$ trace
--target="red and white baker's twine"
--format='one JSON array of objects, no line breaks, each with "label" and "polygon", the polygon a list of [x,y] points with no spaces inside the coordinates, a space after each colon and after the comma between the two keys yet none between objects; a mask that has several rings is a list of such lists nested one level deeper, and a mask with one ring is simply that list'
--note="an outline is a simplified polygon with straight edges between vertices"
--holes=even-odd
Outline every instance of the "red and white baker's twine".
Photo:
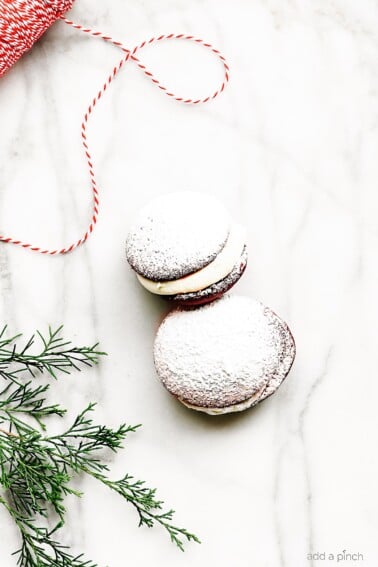
[{"label": "red and white baker's twine", "polygon": [[[197,105],[215,99],[224,89],[229,79],[229,68],[225,59],[221,53],[210,44],[191,35],[179,34],[160,35],[143,42],[132,49],[128,49],[120,42],[100,32],[87,28],[75,23],[64,16],[65,12],[72,6],[74,0],[0,0],[0,77],[26,52],[53,22],[59,19],[76,29],[91,36],[98,37],[112,44],[123,51],[123,56],[119,63],[115,66],[102,87],[89,105],[81,126],[82,141],[87,161],[93,196],[93,205],[91,221],[85,233],[76,241],[61,249],[48,249],[18,240],[8,236],[0,235],[0,241],[17,245],[35,252],[47,255],[61,255],[70,252],[85,242],[93,231],[97,221],[99,210],[99,193],[94,171],[93,161],[90,152],[87,139],[87,124],[95,108],[117,75],[128,61],[133,61],[153,83],[168,96],[181,103]],[[217,90],[212,94],[203,98],[196,99],[180,97],[163,86],[137,57],[137,53],[142,49],[152,44],[165,40],[188,40],[201,45],[208,49],[218,57],[224,69],[223,81]]]}]

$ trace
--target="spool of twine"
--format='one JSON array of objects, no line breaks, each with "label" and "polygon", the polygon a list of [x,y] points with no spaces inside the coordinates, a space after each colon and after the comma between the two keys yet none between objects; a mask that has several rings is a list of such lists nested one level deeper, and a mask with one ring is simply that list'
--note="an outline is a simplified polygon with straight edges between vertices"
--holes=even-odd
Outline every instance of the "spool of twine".
[{"label": "spool of twine", "polygon": [[0,0],[0,77],[10,69],[18,59],[22,57],[56,20],[60,18],[72,7],[74,0]]}]

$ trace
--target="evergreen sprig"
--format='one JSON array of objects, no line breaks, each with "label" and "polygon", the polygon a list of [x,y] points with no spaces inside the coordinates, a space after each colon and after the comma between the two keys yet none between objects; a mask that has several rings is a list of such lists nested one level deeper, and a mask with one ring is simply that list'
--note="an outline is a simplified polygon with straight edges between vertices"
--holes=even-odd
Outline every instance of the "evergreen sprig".
[{"label": "evergreen sprig", "polygon": [[[157,499],[156,490],[146,487],[143,481],[137,480],[127,473],[120,480],[112,480],[109,476],[109,467],[101,458],[101,452],[106,449],[116,452],[121,448],[126,437],[141,427],[122,424],[116,429],[94,423],[93,418],[94,403],[89,404],[76,418],[71,425],[58,435],[48,435],[45,420],[50,416],[63,417],[67,411],[58,404],[51,404],[45,399],[51,384],[38,384],[38,374],[46,373],[55,379],[60,372],[66,373],[96,364],[105,353],[98,350],[98,344],[88,347],[75,347],[61,337],[62,326],[54,331],[50,328],[47,337],[38,332],[28,340],[22,348],[16,347],[21,334],[7,339],[5,326],[0,333],[0,379],[4,383],[0,389],[0,488],[0,504],[6,509],[19,530],[21,543],[20,548],[15,552],[18,567],[99,567],[81,555],[75,556],[55,539],[56,533],[64,524],[65,512],[64,500],[67,495],[82,496],[71,484],[72,477],[81,473],[93,478],[119,495],[136,509],[140,526],[152,527],[159,524],[167,531],[172,541],[183,551],[184,540],[200,542],[196,536],[184,529],[172,525],[174,510],[163,511],[163,502]],[[50,530],[47,525],[55,515],[55,526]],[[32,352],[39,338],[40,349],[36,354]]]}]

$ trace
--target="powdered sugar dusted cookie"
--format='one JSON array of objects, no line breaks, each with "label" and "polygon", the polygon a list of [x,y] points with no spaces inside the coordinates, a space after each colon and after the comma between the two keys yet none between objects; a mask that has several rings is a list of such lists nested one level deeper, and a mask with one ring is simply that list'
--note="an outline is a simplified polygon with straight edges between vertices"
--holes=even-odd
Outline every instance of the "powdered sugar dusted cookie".
[{"label": "powdered sugar dusted cookie", "polygon": [[289,372],[295,357],[295,345],[293,337],[287,325],[270,309],[254,299],[241,296],[226,296],[210,304],[191,310],[177,308],[166,317],[159,328],[154,344],[154,359],[158,376],[169,392],[189,408],[215,415],[244,410],[258,403],[275,392]]},{"label": "powdered sugar dusted cookie", "polygon": [[127,237],[126,248],[127,260],[136,273],[139,281],[149,291],[180,303],[199,304],[213,300],[236,283],[242,274],[246,265],[247,259],[245,230],[233,221],[222,205],[212,196],[194,192],[179,192],[164,195],[154,200],[142,210]]}]

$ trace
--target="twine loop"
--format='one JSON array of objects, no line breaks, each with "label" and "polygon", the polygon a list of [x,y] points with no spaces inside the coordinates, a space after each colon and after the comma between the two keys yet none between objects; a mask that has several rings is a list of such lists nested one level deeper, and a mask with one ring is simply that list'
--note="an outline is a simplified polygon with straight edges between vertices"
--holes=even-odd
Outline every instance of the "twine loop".
[{"label": "twine loop", "polygon": [[[97,221],[99,210],[99,193],[94,170],[94,164],[90,151],[87,136],[87,124],[95,108],[115,78],[127,62],[131,61],[135,63],[149,80],[166,95],[178,102],[195,105],[215,99],[224,89],[229,79],[229,68],[226,60],[221,53],[210,44],[199,38],[185,34],[169,34],[151,38],[132,48],[128,48],[124,44],[101,32],[85,27],[70,20],[65,17],[66,11],[72,7],[74,0],[0,0],[0,78],[31,47],[56,20],[60,19],[73,28],[91,36],[100,38],[120,49],[123,53],[122,58],[113,69],[105,82],[89,105],[85,113],[81,127],[82,142],[87,163],[93,198],[91,219],[86,231],[77,239],[66,246],[58,249],[49,249],[16,239],[12,237],[0,234],[0,241],[20,246],[26,249],[46,255],[61,255],[70,252],[85,242],[93,231]],[[142,49],[153,44],[167,40],[185,40],[201,45],[212,52],[219,60],[223,69],[223,78],[221,84],[213,93],[201,98],[188,98],[173,93],[158,80],[154,75],[139,59],[137,55]]]}]

